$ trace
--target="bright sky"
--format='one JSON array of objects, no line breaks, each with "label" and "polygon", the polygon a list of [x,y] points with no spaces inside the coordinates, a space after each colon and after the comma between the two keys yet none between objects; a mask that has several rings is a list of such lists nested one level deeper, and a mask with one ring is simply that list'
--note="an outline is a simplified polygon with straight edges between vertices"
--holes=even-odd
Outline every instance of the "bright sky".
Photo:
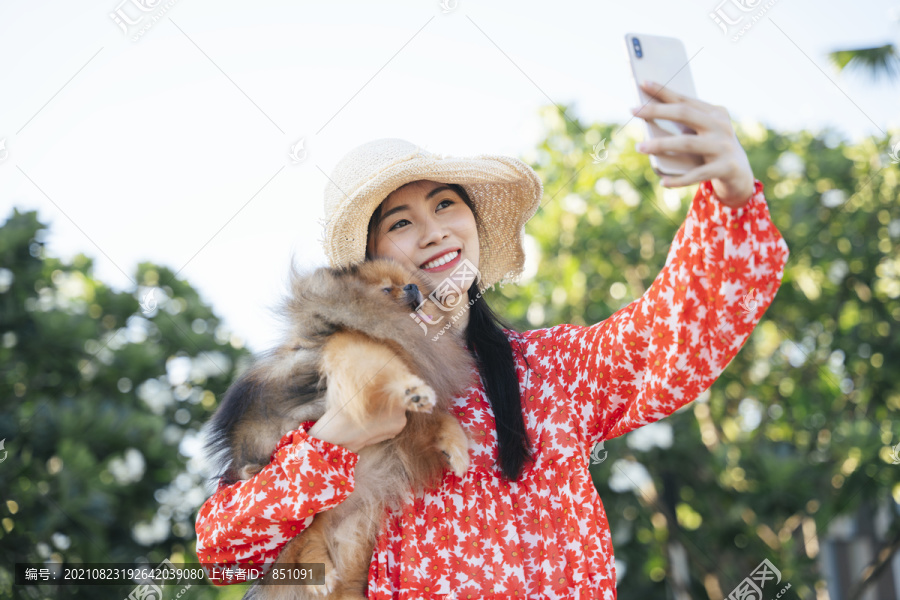
[{"label": "bright sky", "polygon": [[[326,176],[343,154],[363,142],[382,137],[402,137],[436,152],[463,155],[494,153],[528,158],[540,134],[536,111],[543,103],[575,103],[575,118],[624,123],[635,100],[623,40],[626,31],[666,35],[685,40],[699,97],[727,107],[736,120],[757,120],[780,129],[833,127],[849,139],[890,130],[900,140],[899,85],[835,73],[825,54],[838,48],[900,43],[897,0],[869,0],[851,5],[840,1],[743,0],[754,9],[744,14],[732,0],[572,2],[477,2],[446,0],[452,9],[444,15],[439,2],[337,2],[329,3],[144,0],[150,11],[140,11],[141,0],[13,1],[0,3],[0,141],[0,222],[18,209],[37,209],[41,220],[51,225],[48,253],[68,259],[79,251],[95,258],[95,275],[119,291],[135,289],[130,279],[138,262],[151,261],[179,270],[255,352],[278,340],[277,321],[267,312],[284,292],[291,252],[303,268],[326,264],[319,242]],[[732,20],[766,11],[737,42],[724,33],[709,15],[717,10]],[[288,152],[302,137],[307,157],[293,163]]]}]

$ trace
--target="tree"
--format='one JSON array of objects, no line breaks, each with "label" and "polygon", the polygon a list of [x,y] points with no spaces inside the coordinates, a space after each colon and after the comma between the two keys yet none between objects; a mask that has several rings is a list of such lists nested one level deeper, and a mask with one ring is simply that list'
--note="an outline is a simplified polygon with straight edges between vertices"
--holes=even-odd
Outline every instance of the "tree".
[{"label": "tree", "polygon": [[[811,597],[823,583],[816,546],[834,518],[854,513],[860,506],[885,507],[895,518],[900,492],[898,465],[892,464],[892,446],[900,441],[895,425],[900,407],[900,377],[886,365],[900,364],[900,255],[896,241],[900,234],[900,168],[881,152],[886,140],[871,139],[850,147],[829,131],[781,133],[754,126],[738,131],[756,176],[763,182],[770,212],[792,251],[780,291],[751,338],[707,394],[665,420],[604,444],[609,458],[594,468],[595,481],[609,517],[617,559],[626,570],[619,584],[620,597],[663,597],[682,546],[690,572],[689,597],[718,599],[727,594],[764,559],[770,559],[799,597]],[[541,251],[536,275],[525,283],[489,292],[488,298],[522,330],[564,323],[591,324],[601,321],[642,294],[661,270],[669,247],[696,188],[664,191],[644,155],[632,150],[636,140],[612,125],[578,123],[564,108],[545,108],[546,132],[531,162],[545,183],[545,201],[526,229]],[[605,157],[593,148],[602,141],[610,153]],[[900,532],[900,520],[894,518],[891,533]]]},{"label": "tree", "polygon": [[[43,253],[47,232],[35,213],[14,211],[0,230],[0,399],[0,435],[8,454],[0,466],[0,485],[4,498],[0,513],[0,596],[44,597],[49,589],[58,597],[124,598],[134,586],[70,586],[57,588],[12,586],[12,567],[16,562],[127,563],[144,560],[152,567],[164,560],[196,564],[193,523],[197,507],[208,493],[196,459],[197,432],[235,374],[235,367],[247,353],[190,285],[175,278],[171,270],[146,263],[138,266],[134,292],[114,292],[92,276],[92,260],[80,254],[68,265]],[[197,587],[190,597],[214,597],[217,590]]]},{"label": "tree", "polygon": [[[897,549],[900,479],[893,448],[899,441],[900,379],[891,365],[900,364],[900,205],[900,168],[882,152],[886,140],[871,138],[850,146],[831,132],[778,132],[750,125],[738,131],[756,176],[763,181],[772,218],[792,249],[782,287],[751,338],[707,394],[665,420],[605,443],[608,458],[591,469],[610,522],[620,574],[619,597],[664,598],[670,585],[692,598],[724,597],[765,558],[778,568],[796,596],[813,597],[825,578],[816,561],[829,523],[862,510],[886,510],[891,523],[884,553],[873,553],[883,564]],[[0,230],[0,432],[8,456],[0,465],[0,595],[45,596],[47,589],[11,585],[11,566],[16,562],[132,562],[142,557],[151,565],[168,560],[196,564],[193,519],[207,492],[195,461],[196,433],[249,355],[192,288],[163,266],[140,264],[132,291],[114,292],[93,277],[91,260],[81,254],[68,265],[43,253],[47,232],[34,214],[15,211]],[[695,188],[664,192],[629,132],[611,124],[584,124],[563,117],[570,111],[551,107],[543,110],[547,132],[529,161],[546,184],[543,206],[525,228],[540,252],[535,276],[519,285],[494,288],[486,294],[493,307],[523,331],[561,323],[597,323],[642,294],[658,274]],[[122,599],[131,587],[59,588],[52,595]],[[240,598],[247,586],[195,587],[191,598]]]},{"label": "tree", "polygon": [[[843,49],[829,53],[829,58],[840,72],[847,68],[861,70],[869,73],[873,78],[877,79],[884,75],[890,80],[900,79],[900,54],[895,44],[890,43],[879,46],[853,49]],[[900,21],[900,10],[894,9],[895,15],[893,21]]]}]

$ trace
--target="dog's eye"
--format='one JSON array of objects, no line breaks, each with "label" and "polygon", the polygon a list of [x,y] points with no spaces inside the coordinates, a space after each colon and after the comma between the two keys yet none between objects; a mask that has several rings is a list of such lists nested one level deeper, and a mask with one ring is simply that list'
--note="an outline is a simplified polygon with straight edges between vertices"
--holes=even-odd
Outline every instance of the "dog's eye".
[{"label": "dog's eye", "polygon": [[383,290],[386,293],[391,293],[392,289],[391,287],[384,287]]}]

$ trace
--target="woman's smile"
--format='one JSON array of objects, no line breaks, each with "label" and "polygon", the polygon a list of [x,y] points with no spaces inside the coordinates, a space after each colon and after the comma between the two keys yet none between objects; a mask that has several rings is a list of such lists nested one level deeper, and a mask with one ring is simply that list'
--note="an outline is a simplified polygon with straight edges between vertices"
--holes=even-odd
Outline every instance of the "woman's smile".
[{"label": "woman's smile", "polygon": [[390,257],[413,269],[419,269],[430,274],[448,274],[460,265],[465,258],[477,271],[480,254],[478,231],[474,213],[459,194],[450,185],[428,180],[419,180],[398,188],[384,200],[374,216],[367,247],[369,257]]},{"label": "woman's smile", "polygon": [[428,272],[440,272],[454,267],[460,262],[461,250],[457,248],[446,252],[440,253],[436,259],[432,259],[428,261],[421,266],[422,269]]}]

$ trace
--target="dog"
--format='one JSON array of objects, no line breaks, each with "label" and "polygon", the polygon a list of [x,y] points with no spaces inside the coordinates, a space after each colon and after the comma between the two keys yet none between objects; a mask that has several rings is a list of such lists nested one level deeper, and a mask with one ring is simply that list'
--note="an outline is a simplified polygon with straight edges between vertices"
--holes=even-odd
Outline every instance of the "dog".
[{"label": "dog", "polygon": [[[284,546],[273,568],[251,587],[244,599],[364,598],[369,566],[385,507],[400,508],[410,492],[421,495],[425,488],[438,483],[447,465],[461,478],[469,467],[468,438],[449,409],[451,400],[463,392],[475,376],[474,361],[456,327],[435,340],[423,334],[419,319],[411,318],[413,313],[432,324],[449,318],[444,308],[422,293],[433,288],[427,272],[411,271],[392,259],[375,259],[341,269],[321,268],[302,276],[291,266],[291,292],[279,312],[286,318],[287,335],[283,343],[265,354],[230,386],[206,428],[206,454],[226,484],[248,479],[265,467],[280,438],[305,420],[317,420],[330,408],[338,408],[362,425],[387,406],[407,408],[407,424],[397,437],[361,449],[354,474],[354,491],[336,508],[318,513],[308,528]],[[325,585],[270,585],[275,566],[301,563],[324,563]]]}]

